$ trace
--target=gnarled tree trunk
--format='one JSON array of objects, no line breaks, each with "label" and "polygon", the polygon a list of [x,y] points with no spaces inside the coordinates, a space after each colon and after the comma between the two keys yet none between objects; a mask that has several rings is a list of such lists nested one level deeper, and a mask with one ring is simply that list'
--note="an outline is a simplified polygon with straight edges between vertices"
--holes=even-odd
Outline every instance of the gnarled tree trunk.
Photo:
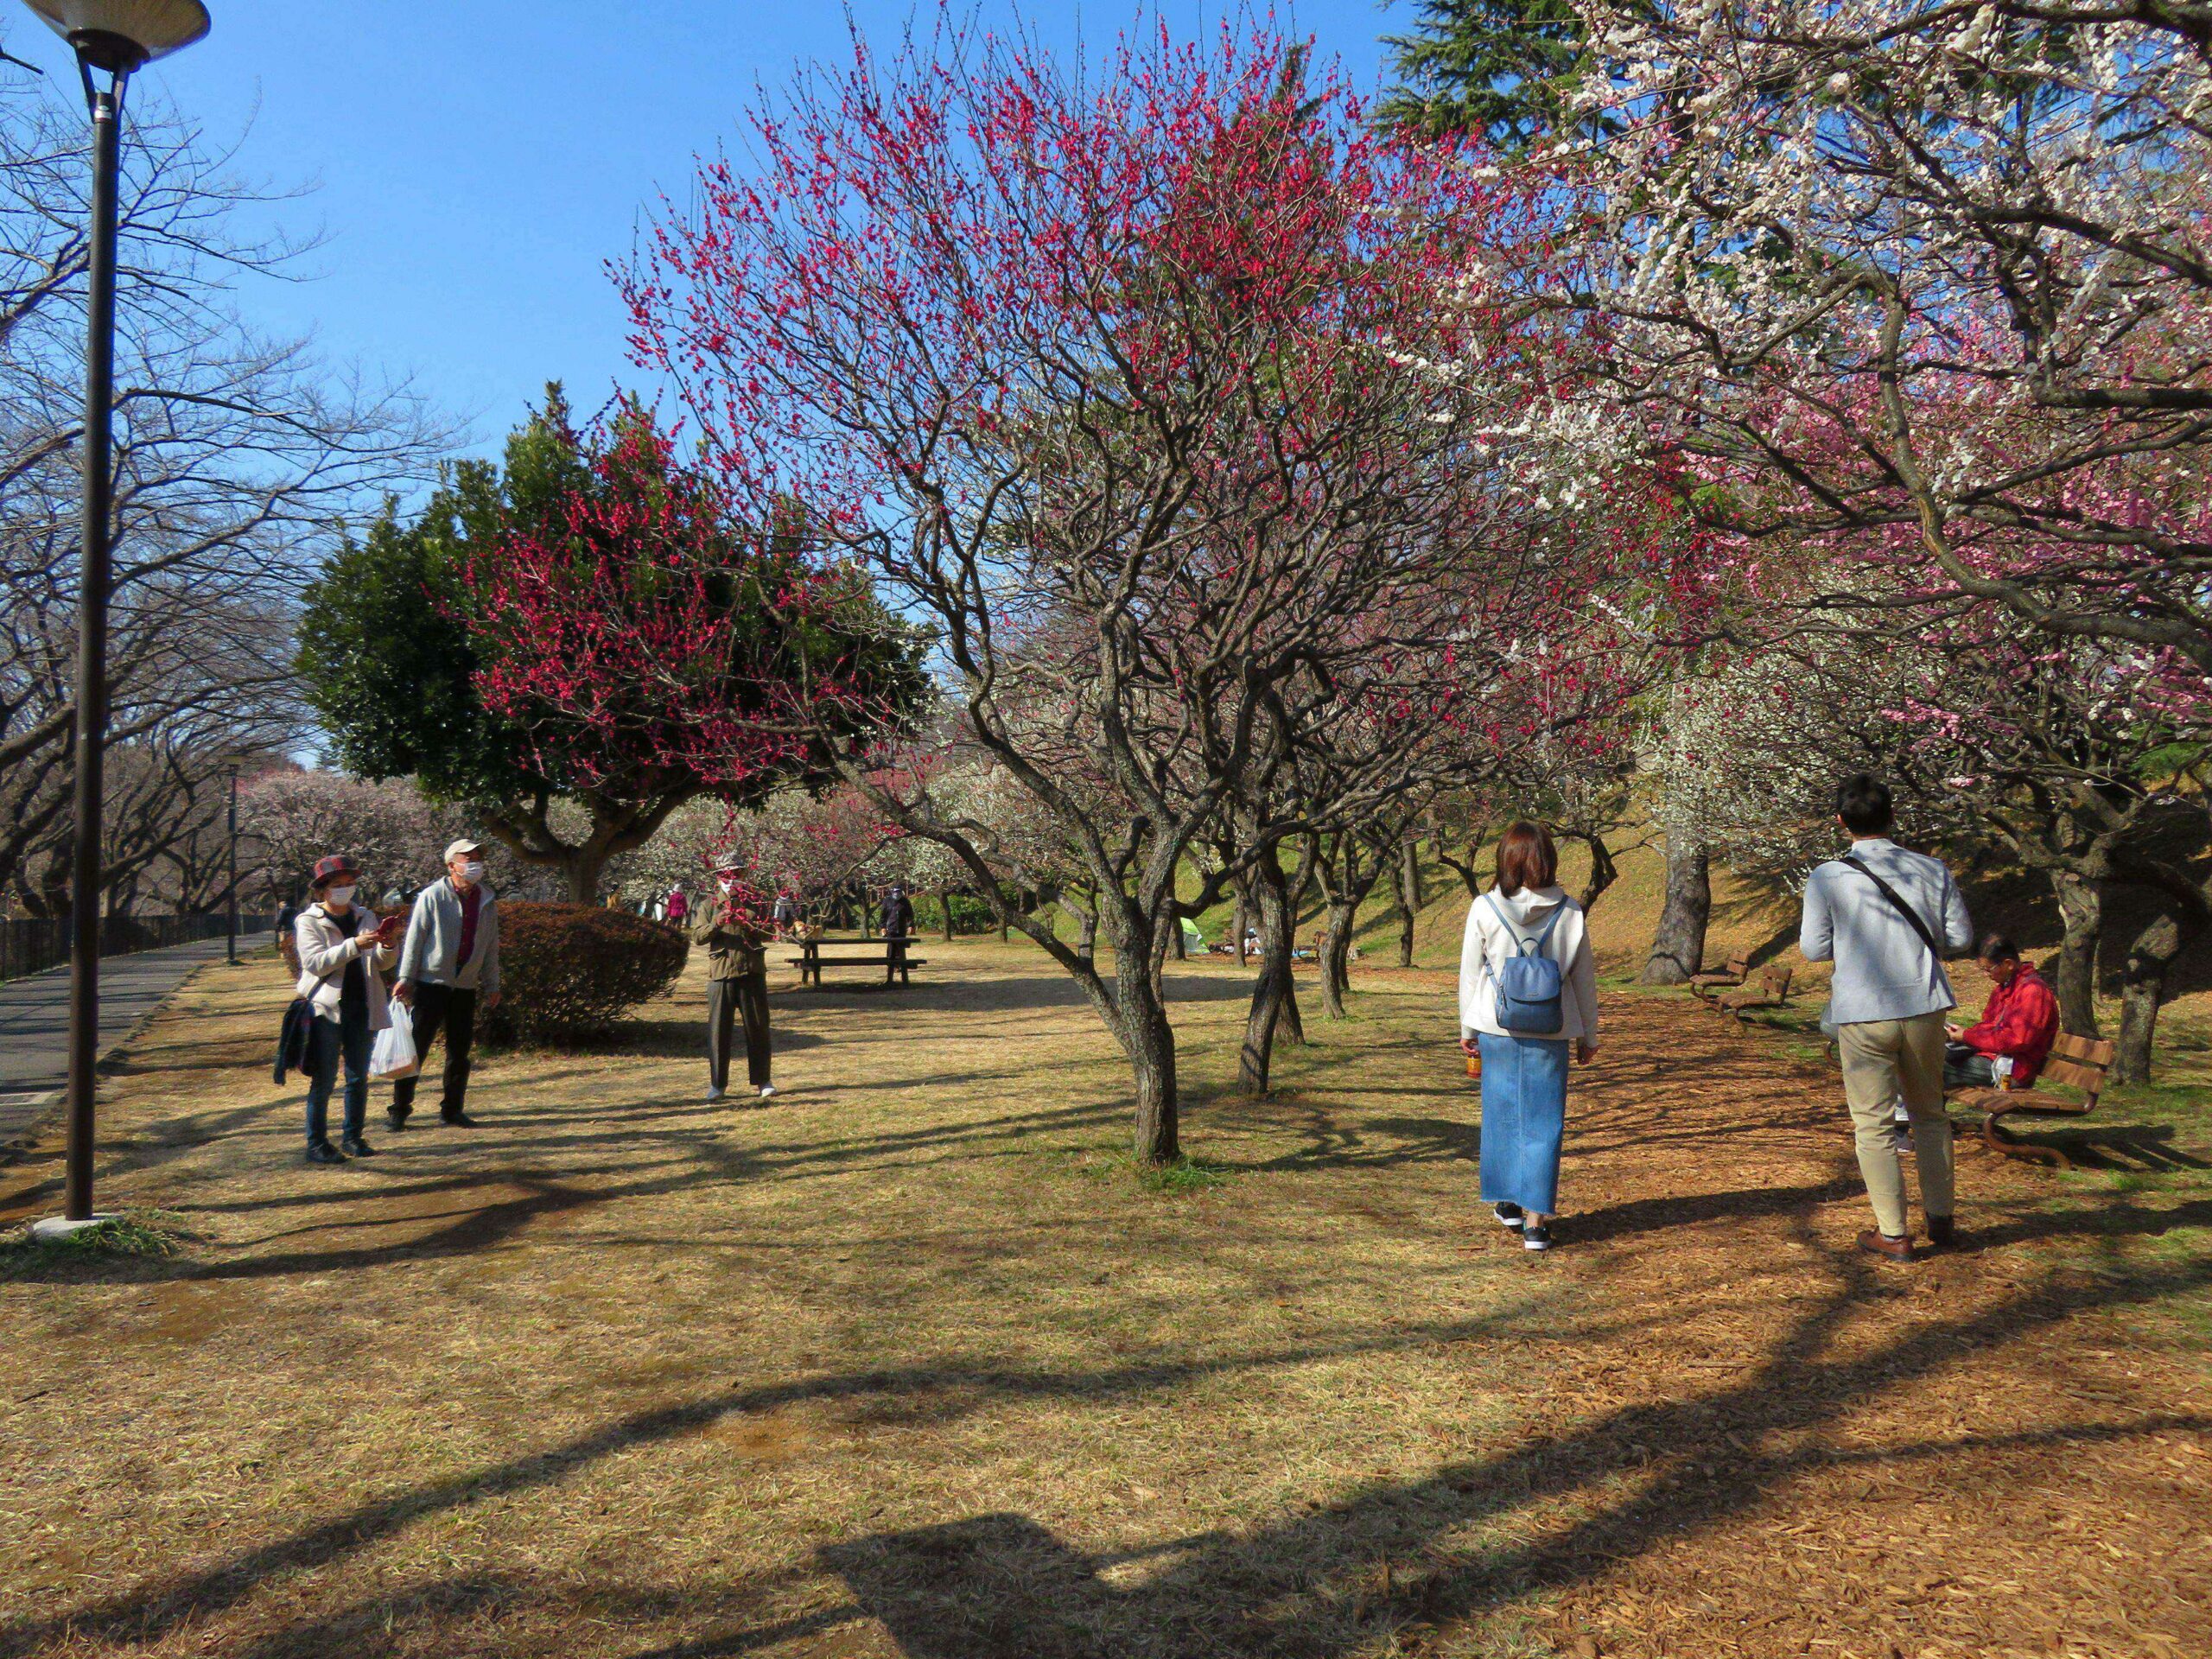
[{"label": "gnarled tree trunk", "polygon": [[1240,1052],[1237,1091],[1252,1097],[1265,1096],[1270,1086],[1272,1051],[1276,1039],[1303,1044],[1305,1039],[1291,970],[1295,917],[1289,882],[1273,849],[1269,849],[1255,861],[1248,887],[1259,912],[1258,930],[1261,939],[1261,967],[1255,983],[1245,1039]]},{"label": "gnarled tree trunk", "polygon": [[1348,963],[1356,918],[1356,905],[1340,900],[1332,900],[1328,908],[1328,937],[1319,963],[1325,1012],[1332,1018],[1340,1020],[1350,1017],[1343,998],[1349,988]]},{"label": "gnarled tree trunk", "polygon": [[1416,921],[1423,902],[1422,887],[1417,836],[1409,832],[1400,845],[1395,881],[1400,925],[1398,944],[1399,964],[1402,969],[1414,966]]},{"label": "gnarled tree trunk", "polygon": [[1681,833],[1668,837],[1666,898],[1649,959],[1638,979],[1643,984],[1681,985],[1701,969],[1712,903],[1708,849],[1700,839]]},{"label": "gnarled tree trunk", "polygon": [[2124,968],[2120,1017],[2115,1057],[2108,1074],[2115,1083],[2142,1083],[2151,1081],[2155,1030],[2170,967],[2195,931],[2170,910],[2154,918],[2130,943]]},{"label": "gnarled tree trunk", "polygon": [[2068,1033],[2090,1038],[2100,1036],[2094,1001],[2101,933],[2103,894],[2101,883],[2067,871],[2053,871],[2050,878],[2062,919],[2063,937],[2055,988],[2060,1006],[2062,1028]]}]

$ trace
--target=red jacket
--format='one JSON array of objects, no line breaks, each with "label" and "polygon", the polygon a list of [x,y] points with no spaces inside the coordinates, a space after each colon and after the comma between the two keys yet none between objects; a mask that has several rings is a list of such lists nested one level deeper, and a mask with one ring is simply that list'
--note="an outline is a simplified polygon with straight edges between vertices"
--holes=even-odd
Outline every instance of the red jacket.
[{"label": "red jacket", "polygon": [[2048,1057],[2059,1028],[2060,1014],[2054,992],[2035,969],[2023,963],[2007,984],[1993,988],[1980,1020],[1964,1033],[1963,1040],[1980,1054],[2010,1056],[2015,1063],[2011,1086],[2024,1087],[2037,1076]]}]

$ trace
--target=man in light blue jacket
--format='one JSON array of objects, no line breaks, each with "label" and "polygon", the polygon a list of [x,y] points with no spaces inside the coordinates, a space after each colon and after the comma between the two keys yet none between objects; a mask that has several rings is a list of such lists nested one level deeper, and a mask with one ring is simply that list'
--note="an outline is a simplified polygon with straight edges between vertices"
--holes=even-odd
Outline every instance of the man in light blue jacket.
[{"label": "man in light blue jacket", "polygon": [[[468,1128],[477,1125],[465,1110],[476,1015],[497,1008],[500,999],[499,936],[497,901],[484,884],[485,867],[481,843],[464,837],[446,849],[448,879],[423,888],[415,902],[402,947],[394,995],[411,1007],[416,1046],[423,1057],[442,1031],[446,1046],[440,1107],[442,1123]],[[419,1072],[394,1082],[387,1119],[394,1133],[404,1130],[412,1112]]]},{"label": "man in light blue jacket", "polygon": [[1891,1139],[1891,1109],[1902,1096],[1910,1116],[1929,1239],[1938,1247],[1955,1242],[1952,1136],[1943,1106],[1944,1015],[1956,1003],[1942,959],[1970,950],[1974,938],[1966,903],[1948,869],[1938,860],[1897,847],[1889,837],[1894,819],[1891,791],[1879,779],[1864,772],[1845,779],[1837,793],[1838,817],[1853,842],[1850,854],[1817,867],[1806,884],[1800,945],[1808,960],[1835,963],[1830,1006],[1860,1166],[1878,1228],[1859,1234],[1859,1247],[1887,1261],[1910,1262],[1913,1253],[1897,1153]]}]

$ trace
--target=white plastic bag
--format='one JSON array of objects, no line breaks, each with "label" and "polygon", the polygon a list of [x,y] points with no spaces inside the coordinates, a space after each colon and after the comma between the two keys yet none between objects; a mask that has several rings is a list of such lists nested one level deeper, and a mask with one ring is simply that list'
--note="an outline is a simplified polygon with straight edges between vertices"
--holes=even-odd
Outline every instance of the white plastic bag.
[{"label": "white plastic bag", "polygon": [[389,1005],[390,1024],[375,1036],[369,1070],[372,1079],[394,1081],[413,1076],[419,1071],[420,1060],[412,1034],[411,1015],[408,1006],[395,997]]}]

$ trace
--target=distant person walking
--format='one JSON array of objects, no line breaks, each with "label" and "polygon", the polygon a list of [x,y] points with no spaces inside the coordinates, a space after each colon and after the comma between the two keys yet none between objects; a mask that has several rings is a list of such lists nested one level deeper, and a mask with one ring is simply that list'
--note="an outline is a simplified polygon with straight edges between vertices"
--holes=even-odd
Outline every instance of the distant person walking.
[{"label": "distant person walking", "polygon": [[[391,1023],[380,968],[389,966],[401,924],[397,916],[378,923],[353,904],[359,872],[351,858],[335,854],[317,862],[310,881],[311,903],[295,919],[294,944],[300,967],[295,995],[308,1000],[314,1013],[307,1050],[306,1157],[311,1164],[336,1165],[375,1153],[364,1137],[369,1065],[373,1033]],[[334,1148],[327,1136],[327,1107],[342,1065],[345,1081],[340,1143]]]},{"label": "distant person walking", "polygon": [[666,917],[668,921],[680,928],[684,925],[690,910],[690,901],[684,889],[679,885],[671,892],[666,903]]},{"label": "distant person walking", "polygon": [[782,939],[789,938],[798,914],[796,901],[787,890],[779,890],[773,903],[772,920],[776,938]]},{"label": "distant person walking", "polygon": [[1843,780],[1836,797],[1838,819],[1853,843],[1848,855],[1815,868],[1805,887],[1800,944],[1807,959],[1835,963],[1827,1023],[1834,1031],[1860,1168],[1878,1226],[1858,1236],[1859,1248],[1887,1261],[1906,1263],[1914,1258],[1901,1169],[1891,1128],[1891,1109],[1902,1097],[1908,1113],[1929,1243],[1947,1246],[1955,1238],[1952,1133],[1943,1109],[1944,1014],[1956,1004],[1943,958],[1968,950],[1974,938],[1964,899],[1948,869],[1939,860],[1902,849],[1891,840],[1894,806],[1886,784],[1861,772]]},{"label": "distant person walking", "polygon": [[[477,1014],[496,1008],[500,1000],[499,922],[495,896],[484,886],[485,868],[481,844],[463,838],[446,849],[447,878],[425,887],[414,902],[401,955],[396,995],[413,1010],[414,1036],[418,1054],[426,1058],[430,1044],[442,1033],[446,1043],[439,1115],[447,1125],[476,1127],[464,1109]],[[420,1074],[396,1081],[388,1115],[394,1132],[406,1128]]]},{"label": "distant person walking", "polygon": [[764,944],[756,914],[747,914],[736,865],[726,864],[717,868],[715,895],[701,906],[701,914],[689,930],[692,941],[709,949],[708,999],[709,1077],[709,1102],[726,1097],[733,1035],[741,1019],[749,1082],[762,1100],[774,1096]]},{"label": "distant person walking", "polygon": [[1498,844],[1494,887],[1471,905],[1463,942],[1459,995],[1462,1049],[1481,1061],[1480,1192],[1503,1224],[1520,1231],[1526,1249],[1542,1252],[1551,1246],[1549,1224],[1555,1216],[1570,1047],[1586,1065],[1597,1052],[1598,1013],[1594,963],[1581,911],[1556,883],[1556,847],[1543,827],[1524,821],[1510,824]]},{"label": "distant person walking", "polygon": [[887,985],[896,982],[904,967],[908,941],[914,928],[914,912],[902,885],[895,883],[889,887],[881,907],[881,931],[887,945]]},{"label": "distant person walking", "polygon": [[[275,931],[278,954],[286,969],[296,976],[301,970],[295,929],[302,907],[296,897],[288,893],[277,912]],[[313,902],[313,894],[308,893],[308,902]]]}]

